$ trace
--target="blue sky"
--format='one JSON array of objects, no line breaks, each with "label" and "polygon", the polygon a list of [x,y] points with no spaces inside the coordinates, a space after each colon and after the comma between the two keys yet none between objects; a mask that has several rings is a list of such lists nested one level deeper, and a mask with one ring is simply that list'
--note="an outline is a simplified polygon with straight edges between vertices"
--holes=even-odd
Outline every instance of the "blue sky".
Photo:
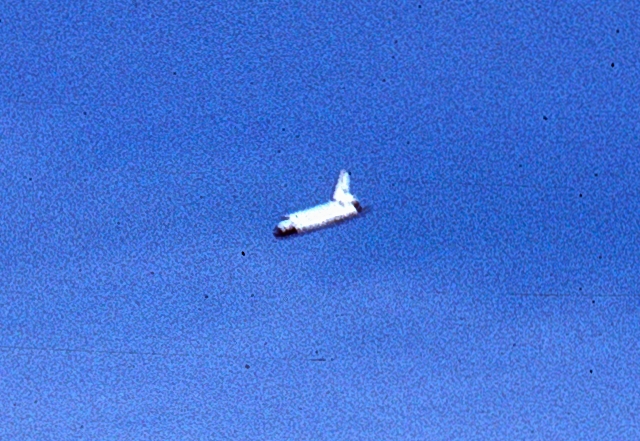
[{"label": "blue sky", "polygon": [[[30,1],[0,7],[0,195],[0,439],[527,439],[632,439],[640,437],[640,291],[640,151],[640,8],[626,2],[533,2],[409,2],[356,4],[284,2],[167,2],[160,4],[94,2],[90,5]],[[352,171],[352,190],[372,211],[340,226],[289,240],[275,240],[271,232],[282,214],[326,201],[342,168]]]}]

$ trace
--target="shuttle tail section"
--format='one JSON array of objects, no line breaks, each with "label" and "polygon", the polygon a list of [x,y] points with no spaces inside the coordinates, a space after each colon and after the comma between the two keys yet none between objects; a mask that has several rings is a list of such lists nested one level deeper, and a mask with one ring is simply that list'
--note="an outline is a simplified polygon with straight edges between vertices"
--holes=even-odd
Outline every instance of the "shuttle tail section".
[{"label": "shuttle tail section", "polygon": [[349,173],[343,169],[340,173],[333,195],[333,200],[340,202],[351,202],[355,200],[354,196],[350,192],[350,182]]}]

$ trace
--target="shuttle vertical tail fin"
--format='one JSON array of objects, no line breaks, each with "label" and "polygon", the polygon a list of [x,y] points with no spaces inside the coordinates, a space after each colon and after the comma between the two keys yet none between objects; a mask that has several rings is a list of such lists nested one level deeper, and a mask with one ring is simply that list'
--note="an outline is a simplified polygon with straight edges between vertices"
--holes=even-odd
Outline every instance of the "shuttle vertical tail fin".
[{"label": "shuttle vertical tail fin", "polygon": [[333,200],[341,202],[351,202],[355,199],[350,192],[350,180],[349,173],[345,170],[341,170],[333,195]]}]

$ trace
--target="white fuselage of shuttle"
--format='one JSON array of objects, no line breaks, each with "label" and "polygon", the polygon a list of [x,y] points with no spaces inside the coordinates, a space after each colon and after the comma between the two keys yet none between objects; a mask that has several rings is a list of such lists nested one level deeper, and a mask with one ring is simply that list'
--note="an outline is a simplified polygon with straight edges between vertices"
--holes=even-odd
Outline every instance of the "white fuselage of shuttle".
[{"label": "white fuselage of shuttle", "polygon": [[277,225],[273,233],[277,237],[287,236],[293,234],[306,232],[321,228],[358,215],[363,209],[358,201],[349,191],[349,178],[346,172],[342,171],[338,180],[332,201],[303,210],[295,212],[285,216],[283,220]]},{"label": "white fuselage of shuttle", "polygon": [[356,216],[358,213],[359,204],[355,203],[343,203],[335,201],[331,201],[326,203],[290,214],[276,227],[276,236],[279,230],[283,235],[306,232],[324,227],[337,222]]}]

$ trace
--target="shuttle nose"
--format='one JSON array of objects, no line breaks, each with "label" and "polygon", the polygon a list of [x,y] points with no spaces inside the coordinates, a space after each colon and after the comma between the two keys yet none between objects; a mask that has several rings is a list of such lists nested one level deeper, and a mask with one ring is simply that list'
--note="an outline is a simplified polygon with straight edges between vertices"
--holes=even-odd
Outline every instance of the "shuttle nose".
[{"label": "shuttle nose", "polygon": [[363,208],[360,203],[356,200],[352,202],[353,205],[356,209],[358,213],[361,213],[363,210]]}]

